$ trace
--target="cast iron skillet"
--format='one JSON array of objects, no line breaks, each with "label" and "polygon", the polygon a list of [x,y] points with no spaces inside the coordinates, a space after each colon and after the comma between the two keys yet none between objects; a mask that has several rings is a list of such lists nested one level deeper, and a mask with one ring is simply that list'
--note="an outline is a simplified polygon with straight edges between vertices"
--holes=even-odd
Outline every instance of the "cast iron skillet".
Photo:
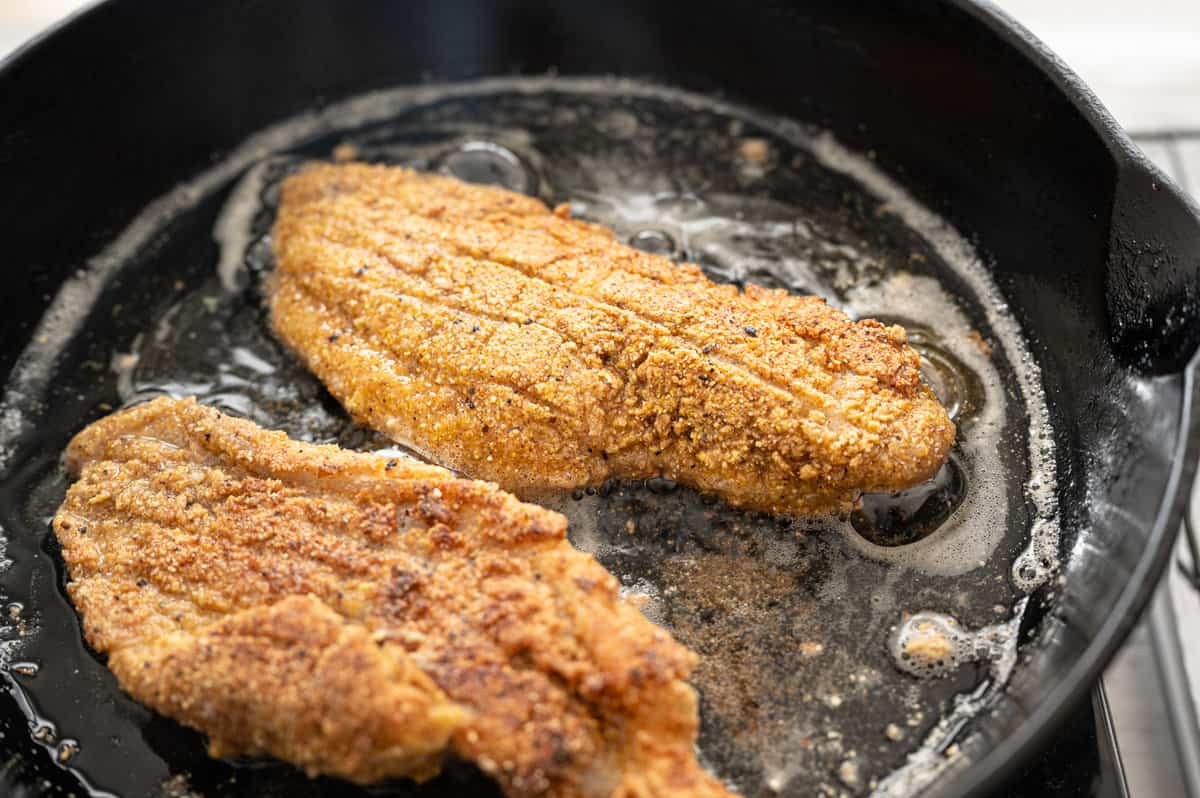
[{"label": "cast iron skillet", "polygon": [[[4,290],[0,294],[0,375],[7,374],[57,287],[147,203],[269,123],[344,96],[406,83],[508,74],[627,75],[709,92],[830,129],[850,148],[873,151],[880,166],[976,242],[1042,367],[1058,448],[1065,581],[1045,612],[1027,621],[1022,658],[1005,701],[971,739],[967,766],[930,790],[947,795],[988,793],[1046,739],[1085,693],[1138,617],[1168,557],[1200,443],[1194,353],[1200,340],[1200,219],[1194,206],[1143,158],[1083,85],[1029,34],[993,8],[956,0],[734,4],[694,2],[411,2],[347,6],[327,0],[265,0],[237,3],[112,1],[85,11],[11,57],[0,70],[0,216],[4,221]],[[9,705],[5,744],[22,751],[22,718]],[[58,782],[55,768],[39,753],[26,766]]]}]

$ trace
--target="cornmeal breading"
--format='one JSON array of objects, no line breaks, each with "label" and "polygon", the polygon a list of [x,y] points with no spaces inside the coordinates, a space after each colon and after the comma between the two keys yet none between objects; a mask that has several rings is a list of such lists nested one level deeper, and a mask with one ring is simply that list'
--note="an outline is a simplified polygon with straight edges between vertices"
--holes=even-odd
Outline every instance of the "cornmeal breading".
[{"label": "cornmeal breading", "polygon": [[162,399],[103,418],[78,434],[67,451],[68,468],[77,476],[53,522],[71,578],[68,588],[90,645],[105,655],[124,690],[151,707],[209,734],[213,754],[271,754],[307,769],[365,782],[393,776],[429,777],[449,751],[475,763],[513,796],[715,796],[729,794],[694,758],[698,702],[685,681],[695,657],[618,596],[618,582],[591,557],[570,547],[563,516],[519,501],[491,484],[458,479],[439,467],[298,442],[188,400]]},{"label": "cornmeal breading", "polygon": [[855,322],[820,299],[749,286],[743,291],[710,282],[694,265],[677,263],[624,246],[605,228],[569,218],[564,207],[552,213],[541,201],[507,191],[392,166],[312,164],[286,181],[273,237],[278,266],[268,288],[273,326],[356,418],[446,466],[519,492],[597,484],[611,477],[664,476],[720,495],[735,505],[790,514],[821,514],[849,509],[862,491],[896,491],[929,478],[944,461],[955,434],[954,424],[919,376],[919,358],[900,328],[869,320]]}]

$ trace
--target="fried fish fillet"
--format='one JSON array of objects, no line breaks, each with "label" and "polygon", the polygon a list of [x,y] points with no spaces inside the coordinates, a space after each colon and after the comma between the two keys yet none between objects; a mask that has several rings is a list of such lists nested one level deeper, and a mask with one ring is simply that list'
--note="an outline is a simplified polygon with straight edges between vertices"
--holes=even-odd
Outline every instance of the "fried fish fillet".
[{"label": "fried fish fillet", "polygon": [[187,400],[161,399],[101,419],[77,435],[67,451],[68,468],[77,476],[53,522],[71,578],[67,591],[80,612],[87,641],[107,659],[124,690],[154,709],[208,734],[212,754],[271,754],[308,770],[365,782],[394,776],[430,777],[448,752],[475,763],[513,796],[718,796],[730,794],[696,762],[697,700],[685,680],[696,657],[618,596],[618,582],[593,559],[567,543],[563,516],[517,500],[491,484],[458,479],[442,468],[295,441]]},{"label": "fried fish fillet", "polygon": [[747,507],[791,514],[822,514],[850,508],[861,492],[896,491],[929,478],[946,459],[956,428],[919,375],[919,355],[906,344],[904,329],[870,320],[855,322],[817,297],[798,297],[779,290],[713,284],[694,265],[677,263],[624,246],[606,228],[569,218],[566,207],[551,212],[541,201],[507,191],[392,166],[311,164],[285,182],[272,239],[278,267],[268,287],[273,328],[356,418],[443,465],[516,491],[595,485],[611,477],[643,478],[660,474]]}]

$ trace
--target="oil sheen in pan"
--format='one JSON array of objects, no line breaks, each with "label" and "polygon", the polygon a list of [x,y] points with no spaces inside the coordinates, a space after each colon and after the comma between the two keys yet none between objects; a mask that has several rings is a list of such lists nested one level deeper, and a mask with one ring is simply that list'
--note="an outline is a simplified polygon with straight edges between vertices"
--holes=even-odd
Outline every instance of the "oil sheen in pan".
[{"label": "oil sheen in pan", "polygon": [[[862,158],[846,152],[828,135],[692,95],[629,82],[525,79],[390,91],[358,98],[264,131],[216,167],[152,204],[90,267],[64,286],[19,364],[0,410],[0,464],[8,481],[0,518],[11,564],[0,578],[13,615],[3,651],[12,690],[37,731],[34,743],[95,788],[142,794],[167,784],[208,794],[354,793],[346,784],[306,778],[280,763],[220,763],[205,758],[200,738],[130,702],[80,641],[74,615],[61,590],[61,565],[46,524],[67,485],[55,458],[83,421],[160,393],[187,394],[299,437],[395,454],[395,445],[352,424],[319,384],[272,338],[261,304],[260,279],[271,267],[269,233],[281,179],[306,158],[354,157],[441,171],[571,203],[575,215],[608,224],[635,247],[699,263],[716,280],[757,283],[820,294],[857,316],[880,316],[905,324],[924,359],[925,376],[953,413],[961,431],[950,462],[933,482],[896,496],[870,496],[851,518],[804,522],[739,512],[664,480],[610,483],[597,490],[535,497],[570,516],[573,541],[618,574],[628,595],[703,657],[693,679],[702,696],[701,754],[710,767],[746,795],[908,793],[945,767],[963,724],[998,698],[1015,658],[1016,635],[1027,592],[1054,571],[1057,548],[1052,447],[1037,371],[995,289],[965,242]],[[454,768],[419,794],[456,794],[472,776]]]}]

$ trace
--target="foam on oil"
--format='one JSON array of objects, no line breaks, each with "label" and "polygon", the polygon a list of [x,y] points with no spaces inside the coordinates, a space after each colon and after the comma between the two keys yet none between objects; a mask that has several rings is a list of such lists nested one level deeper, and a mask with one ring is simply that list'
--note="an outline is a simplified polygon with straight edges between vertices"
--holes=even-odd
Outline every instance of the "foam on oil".
[{"label": "foam on oil", "polygon": [[[1029,592],[1045,582],[1058,568],[1060,532],[1056,488],[1057,484],[1055,446],[1039,367],[1029,349],[1019,326],[1009,311],[1005,300],[969,243],[942,219],[911,197],[908,192],[875,167],[870,160],[842,148],[828,132],[813,138],[813,151],[828,166],[851,176],[883,201],[888,212],[894,213],[926,238],[966,284],[986,314],[989,325],[1012,366],[1012,372],[1018,382],[1029,428],[1027,440],[1029,466],[1024,491],[1035,508],[1027,547],[1014,561],[1012,571],[1013,580],[1024,592]],[[948,320],[956,327],[959,320],[953,314]]]}]

